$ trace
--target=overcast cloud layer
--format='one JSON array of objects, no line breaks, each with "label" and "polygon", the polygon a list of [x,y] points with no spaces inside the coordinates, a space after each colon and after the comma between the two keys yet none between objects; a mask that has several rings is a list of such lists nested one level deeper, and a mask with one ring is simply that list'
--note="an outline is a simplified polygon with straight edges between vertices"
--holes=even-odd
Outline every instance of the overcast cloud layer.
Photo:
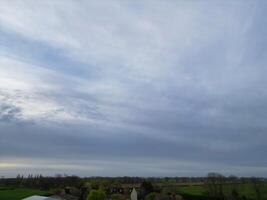
[{"label": "overcast cloud layer", "polygon": [[18,173],[41,173],[45,175],[64,173],[86,176],[96,175],[109,176],[203,176],[212,171],[243,176],[267,176],[267,77],[267,49],[266,2],[254,0],[198,1],[159,1],[155,0],[147,1],[71,1],[1,0],[0,5],[0,175],[14,176]]}]

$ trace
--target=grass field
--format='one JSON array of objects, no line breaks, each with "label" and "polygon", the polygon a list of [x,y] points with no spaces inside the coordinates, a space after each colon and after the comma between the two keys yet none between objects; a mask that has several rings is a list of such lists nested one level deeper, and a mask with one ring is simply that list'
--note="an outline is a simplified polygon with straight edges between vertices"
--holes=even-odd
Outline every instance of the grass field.
[{"label": "grass field", "polygon": [[[192,186],[182,186],[178,187],[177,192],[178,193],[182,194],[186,194],[194,196],[204,196],[207,191],[204,185],[194,185]],[[254,199],[255,197],[255,193],[252,185],[250,184],[241,184],[237,186],[236,185],[236,190],[238,191],[240,196],[246,196],[246,197]],[[263,196],[262,197],[267,200],[267,184],[265,184],[263,189],[262,192]],[[232,189],[232,187],[230,186],[224,186],[224,190],[226,194],[230,194]]]},{"label": "grass field", "polygon": [[178,187],[177,193],[183,194],[187,194],[197,196],[203,196],[206,192],[206,190],[204,186],[200,185],[199,186],[193,185],[195,186],[182,186]]},{"label": "grass field", "polygon": [[48,191],[43,191],[35,189],[25,189],[21,188],[17,189],[8,188],[0,188],[0,200],[20,200],[29,196],[36,195],[44,195],[48,193]]}]

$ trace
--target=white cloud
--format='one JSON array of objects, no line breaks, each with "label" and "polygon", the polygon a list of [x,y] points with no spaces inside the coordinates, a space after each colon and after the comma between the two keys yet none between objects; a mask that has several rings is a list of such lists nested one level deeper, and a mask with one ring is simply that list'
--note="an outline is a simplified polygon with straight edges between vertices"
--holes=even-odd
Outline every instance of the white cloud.
[{"label": "white cloud", "polygon": [[[46,68],[28,60],[23,60],[19,57],[12,57],[11,55],[4,55],[0,55],[0,77],[1,75],[0,86],[1,91],[0,96],[0,103],[9,105],[20,109],[19,120],[24,120],[37,122],[43,124],[50,122],[57,123],[98,123],[109,118],[118,123],[123,116],[123,113],[117,120],[114,114],[117,109],[112,108],[112,104],[122,102],[128,91],[122,91],[123,87],[117,84],[104,81],[99,81],[93,82],[89,80],[84,80],[78,77],[62,74]],[[93,99],[89,100],[91,96]]]},{"label": "white cloud", "polygon": [[34,40],[45,42],[54,47],[63,49],[66,53],[74,59],[88,63],[97,65],[97,68],[102,69],[108,74],[114,72],[138,79],[150,80],[161,76],[172,71],[177,71],[176,76],[183,72],[178,69],[184,66],[179,66],[179,60],[193,48],[199,45],[207,44],[217,39],[218,35],[225,34],[225,38],[230,36],[226,34],[232,34],[226,30],[238,29],[239,20],[229,23],[235,16],[238,6],[228,11],[213,4],[210,7],[205,4],[198,4],[179,2],[168,2],[152,1],[148,3],[132,5],[129,1],[96,2],[76,1],[44,1],[28,1],[24,2],[18,1],[3,1],[0,10],[0,21],[2,26],[24,36]]},{"label": "white cloud", "polygon": [[48,95],[60,90],[61,86],[54,83],[48,81],[51,76],[61,79],[63,77],[59,75],[57,77],[54,72],[44,69],[21,60],[6,56],[0,56],[0,66],[1,64],[0,73],[1,78],[0,81],[0,88],[2,92],[0,94],[0,102],[2,103],[9,104],[22,110],[21,111],[20,116],[21,120],[30,120],[34,121],[59,119],[57,120],[66,120],[70,118],[73,119],[67,112],[62,112],[64,111],[64,107],[54,100],[53,97]]}]

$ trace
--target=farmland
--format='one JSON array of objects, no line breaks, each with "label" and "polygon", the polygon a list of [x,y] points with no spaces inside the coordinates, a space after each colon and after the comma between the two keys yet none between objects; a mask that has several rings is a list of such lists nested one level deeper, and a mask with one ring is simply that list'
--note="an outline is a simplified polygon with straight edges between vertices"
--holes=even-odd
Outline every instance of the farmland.
[{"label": "farmland", "polygon": [[[239,184],[234,186],[230,185],[225,185],[223,188],[224,193],[228,196],[231,195],[232,190],[234,187],[237,192],[238,192],[239,196],[244,197],[251,199],[256,199],[256,195],[252,184],[251,184],[245,183],[247,184]],[[201,185],[190,185],[177,187],[176,193],[181,194],[186,196],[199,197],[205,197],[207,193],[207,188],[203,184]],[[265,183],[263,188],[262,191],[262,199],[267,199],[267,184]]]}]

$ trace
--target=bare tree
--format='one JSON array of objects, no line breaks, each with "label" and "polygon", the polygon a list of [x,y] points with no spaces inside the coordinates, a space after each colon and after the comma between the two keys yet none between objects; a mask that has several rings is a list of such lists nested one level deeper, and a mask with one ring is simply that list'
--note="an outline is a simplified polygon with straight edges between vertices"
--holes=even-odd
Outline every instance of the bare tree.
[{"label": "bare tree", "polygon": [[218,173],[209,173],[208,175],[206,184],[209,197],[213,199],[224,200],[225,198],[225,197],[224,193],[223,188],[225,181],[225,177],[222,175]]},{"label": "bare tree", "polygon": [[254,191],[256,195],[256,199],[258,200],[262,200],[262,191],[264,188],[264,181],[263,181],[259,178],[252,178],[251,180]]}]

